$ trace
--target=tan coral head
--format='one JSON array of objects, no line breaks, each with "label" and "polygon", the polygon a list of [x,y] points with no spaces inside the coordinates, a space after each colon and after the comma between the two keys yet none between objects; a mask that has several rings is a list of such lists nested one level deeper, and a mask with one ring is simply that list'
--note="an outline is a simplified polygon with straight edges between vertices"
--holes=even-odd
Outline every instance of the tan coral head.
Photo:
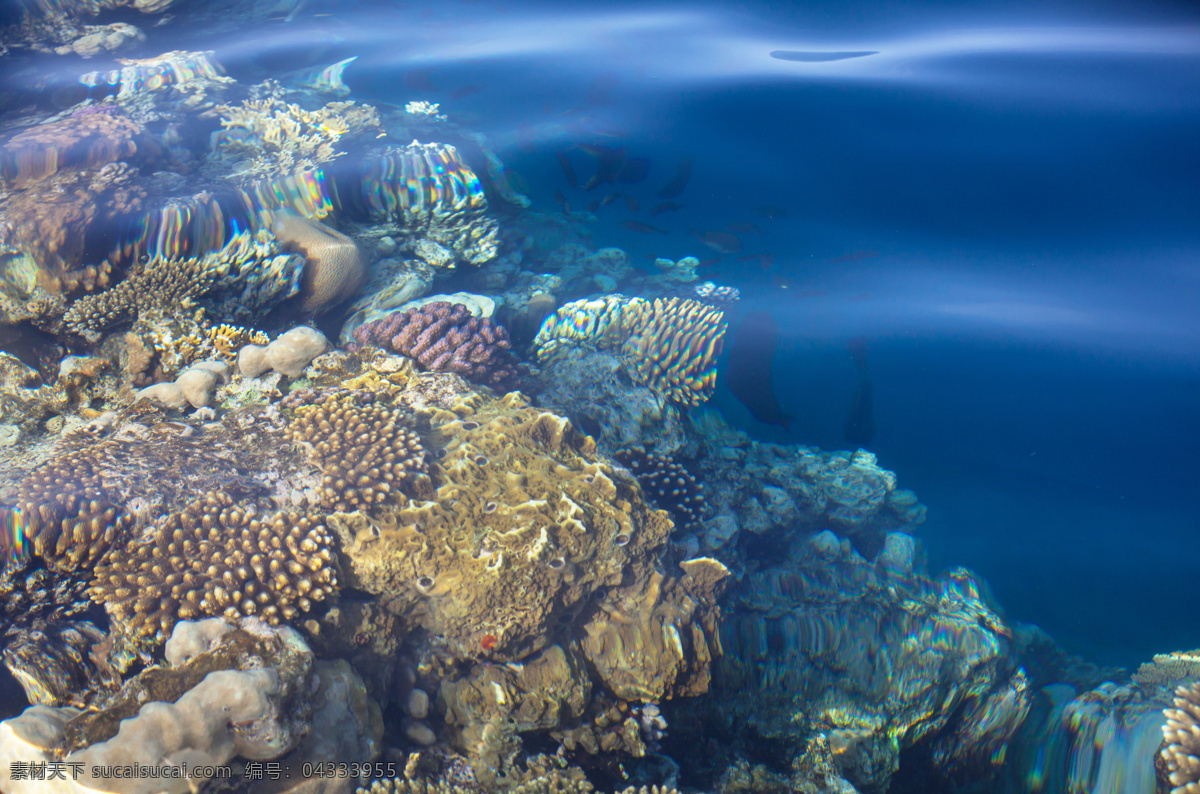
[{"label": "tan coral head", "polygon": [[306,259],[301,290],[301,309],[307,313],[320,314],[355,296],[366,281],[368,270],[366,262],[356,243],[349,237],[327,226],[299,215],[283,214],[275,219],[272,230],[285,250],[302,254]]}]

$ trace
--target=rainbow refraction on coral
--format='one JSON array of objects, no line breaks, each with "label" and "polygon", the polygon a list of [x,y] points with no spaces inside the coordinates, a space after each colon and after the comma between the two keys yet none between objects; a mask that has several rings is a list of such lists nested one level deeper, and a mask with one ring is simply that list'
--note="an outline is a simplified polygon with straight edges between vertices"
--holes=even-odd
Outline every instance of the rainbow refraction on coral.
[{"label": "rainbow refraction on coral", "polygon": [[174,85],[182,85],[200,78],[209,79],[225,79],[225,70],[217,60],[213,51],[197,52],[173,51],[148,59],[137,60],[121,59],[122,68],[103,72],[93,71],[80,76],[79,83],[89,88],[107,87],[115,90],[118,98],[124,98],[145,91],[151,91]]},{"label": "rainbow refraction on coral", "polygon": [[480,180],[462,159],[455,147],[441,144],[420,144],[414,141],[411,145],[363,160],[361,194],[370,212],[377,217],[404,217],[410,214],[432,214],[468,210],[481,210],[487,206]]},{"label": "rainbow refraction on coral", "polygon": [[568,303],[545,320],[534,342],[540,360],[548,359],[562,349],[580,345],[600,350],[618,351],[631,360],[638,380],[673,401],[693,406],[703,403],[711,396],[716,384],[717,364],[727,326],[719,309],[693,300],[675,298],[648,300],[617,295]]}]

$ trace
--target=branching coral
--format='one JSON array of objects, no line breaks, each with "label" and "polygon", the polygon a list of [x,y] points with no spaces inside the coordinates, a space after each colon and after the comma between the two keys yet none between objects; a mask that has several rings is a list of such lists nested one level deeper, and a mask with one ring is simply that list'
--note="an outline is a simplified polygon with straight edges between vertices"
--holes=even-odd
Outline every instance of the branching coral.
[{"label": "branching coral", "polygon": [[254,504],[222,491],[212,491],[191,505],[157,523],[148,536],[114,551],[97,570],[91,593],[131,634],[165,640],[177,620],[216,616],[258,616],[274,625],[290,620],[333,593],[338,581],[331,536],[317,518],[285,512],[261,515]]},{"label": "branching coral", "polygon": [[412,358],[427,368],[436,371],[455,372],[470,380],[500,388],[510,384],[516,376],[515,363],[507,331],[489,318],[473,317],[466,305],[437,301],[420,307],[392,313],[380,319],[360,326],[353,335],[358,344],[374,344]]},{"label": "branching coral", "polygon": [[400,424],[402,416],[401,410],[374,402],[370,393],[341,391],[325,395],[316,404],[299,406],[291,430],[292,438],[308,447],[323,473],[319,494],[322,508],[333,511],[371,510],[383,504],[401,499],[401,489],[426,471],[425,452],[416,434]]},{"label": "branching coral", "polygon": [[1180,687],[1176,689],[1173,708],[1163,709],[1166,722],[1162,729],[1163,743],[1159,751],[1159,760],[1164,769],[1166,780],[1170,785],[1169,794],[1193,794],[1200,790],[1200,683]]},{"label": "branching coral", "polygon": [[217,106],[216,111],[222,114],[222,131],[216,136],[214,149],[220,154],[243,161],[234,177],[253,179],[283,176],[330,161],[343,153],[335,145],[344,137],[382,129],[377,112],[369,105],[358,106],[352,101],[329,103],[319,110],[308,111],[295,104],[287,104],[278,99],[245,100],[240,107],[225,105]]}]

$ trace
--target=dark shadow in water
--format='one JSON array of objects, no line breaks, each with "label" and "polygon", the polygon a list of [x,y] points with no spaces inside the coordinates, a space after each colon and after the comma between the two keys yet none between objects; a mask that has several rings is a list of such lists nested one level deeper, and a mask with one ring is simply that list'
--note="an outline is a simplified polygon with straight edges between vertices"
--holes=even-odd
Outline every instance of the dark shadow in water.
[{"label": "dark shadow in water", "polygon": [[770,53],[770,57],[779,60],[801,62],[827,62],[844,60],[863,57],[878,54],[878,51],[847,51],[841,52],[833,51],[829,52],[776,50]]}]

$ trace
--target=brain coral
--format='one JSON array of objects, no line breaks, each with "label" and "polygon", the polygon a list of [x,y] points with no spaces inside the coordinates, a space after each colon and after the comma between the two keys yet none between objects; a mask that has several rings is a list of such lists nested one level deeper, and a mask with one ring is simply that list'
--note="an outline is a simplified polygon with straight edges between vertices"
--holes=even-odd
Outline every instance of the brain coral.
[{"label": "brain coral", "polygon": [[329,524],[342,535],[350,585],[382,596],[385,604],[396,613],[412,615],[451,656],[517,659],[547,645],[559,625],[571,622],[599,589],[618,586],[632,569],[651,568],[653,552],[664,544],[672,526],[666,513],[648,509],[635,482],[621,478],[596,452],[595,443],[561,417],[529,406],[516,393],[480,406],[476,413],[435,427],[432,438],[443,452],[431,475],[440,483],[435,500],[413,503],[386,516],[376,524],[332,516]]},{"label": "brain coral", "polygon": [[131,634],[165,640],[178,620],[217,616],[233,619],[243,616],[258,616],[274,625],[291,619],[334,592],[338,582],[332,539],[323,525],[313,517],[284,512],[261,516],[253,503],[223,491],[211,491],[183,510],[164,518],[145,537],[115,551],[97,568],[91,596],[105,605],[115,623],[122,624]]}]

